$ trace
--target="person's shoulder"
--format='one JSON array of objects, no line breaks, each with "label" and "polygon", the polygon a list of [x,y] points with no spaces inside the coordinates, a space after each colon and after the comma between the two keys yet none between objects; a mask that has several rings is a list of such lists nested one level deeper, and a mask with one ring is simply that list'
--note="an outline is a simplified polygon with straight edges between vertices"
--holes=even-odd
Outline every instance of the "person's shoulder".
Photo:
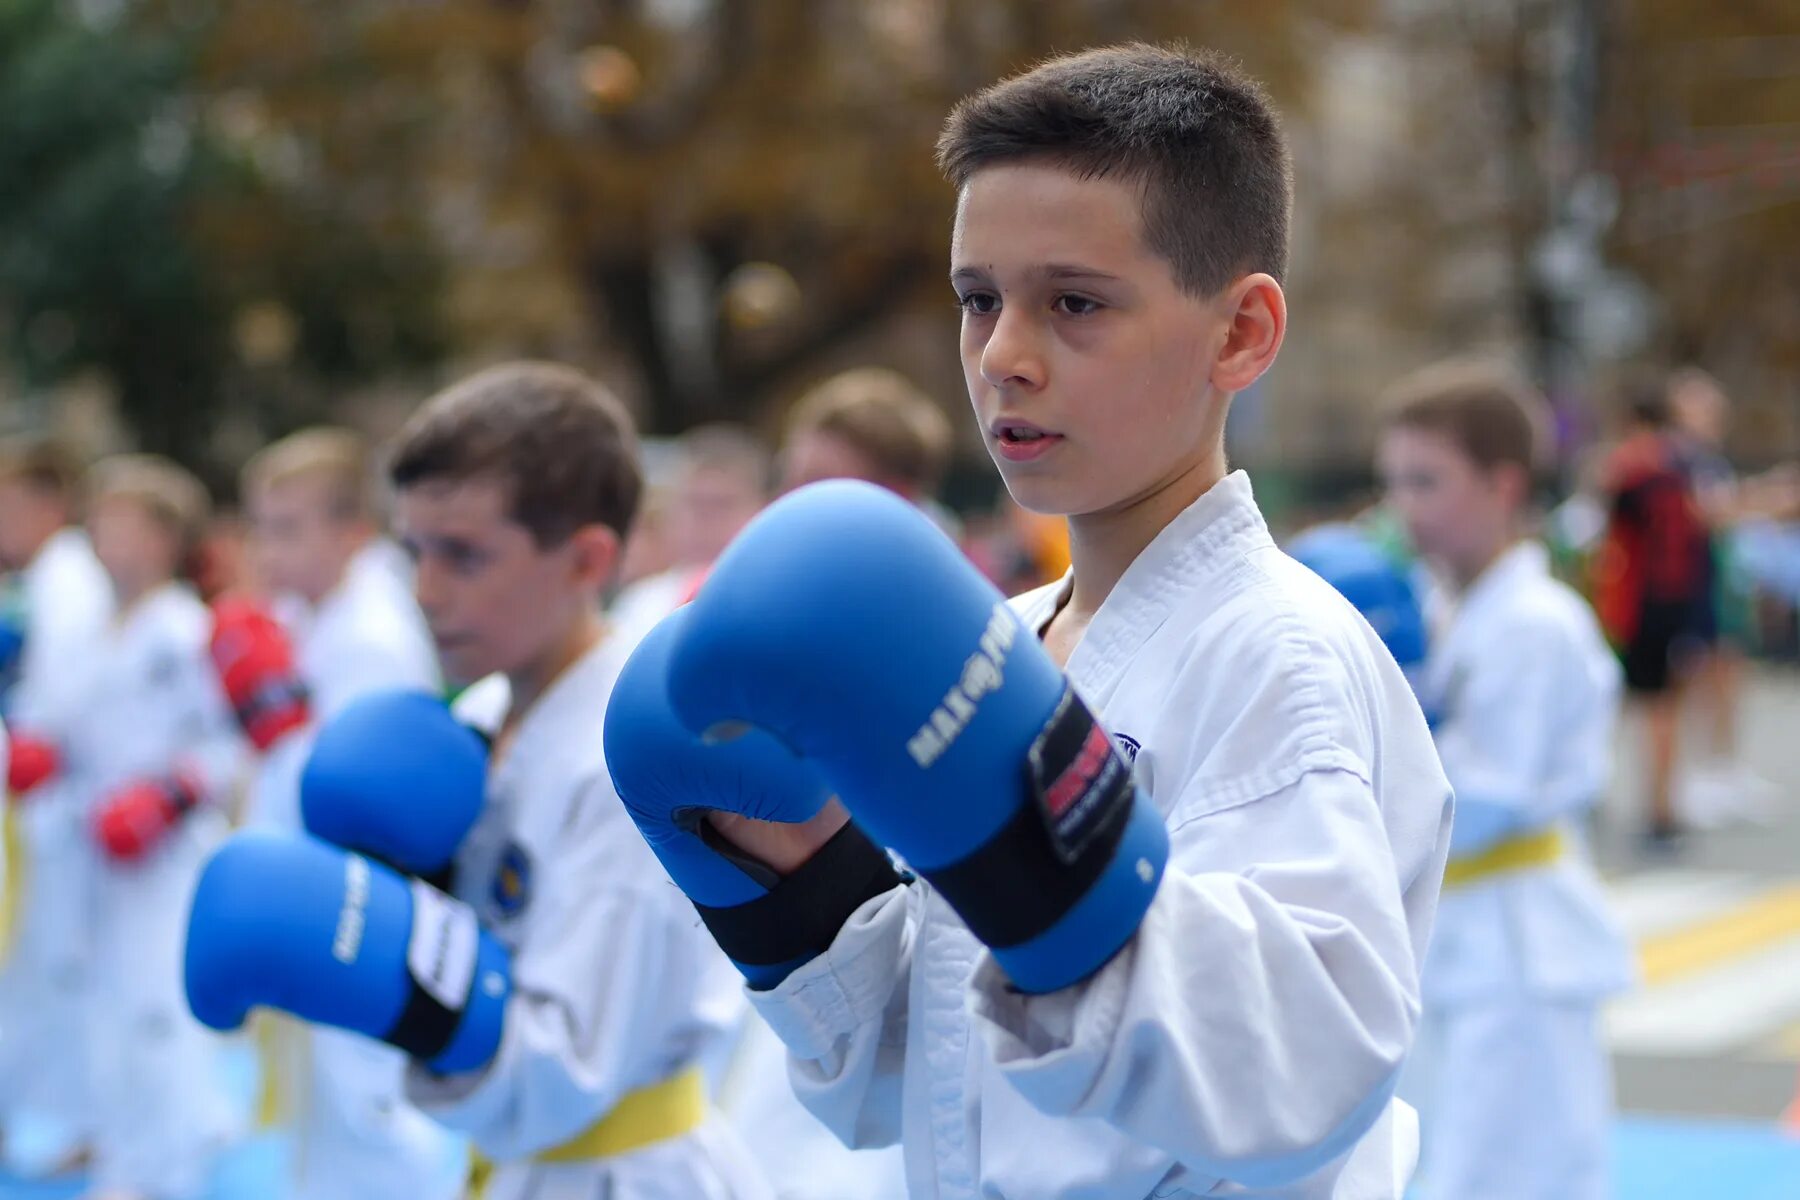
[{"label": "person's shoulder", "polygon": [[85,533],[71,526],[53,534],[34,561],[24,570],[27,587],[35,585],[64,592],[73,589],[89,590],[102,595],[111,589],[106,574]]},{"label": "person's shoulder", "polygon": [[1170,662],[1169,693],[1180,698],[1178,719],[1191,730],[1194,769],[1209,775],[1225,772],[1280,780],[1314,769],[1345,769],[1366,775],[1376,751],[1378,715],[1411,700],[1406,681],[1371,629],[1330,585],[1272,545],[1249,555],[1231,573],[1229,587],[1196,589],[1173,611],[1159,634],[1140,653],[1153,669]]},{"label": "person's shoulder", "polygon": [[491,737],[500,728],[510,704],[510,684],[503,674],[493,673],[468,685],[457,694],[450,704],[455,719]]},{"label": "person's shoulder", "polygon": [[1067,576],[1015,595],[1007,599],[1008,605],[1027,628],[1036,631],[1054,614],[1068,585]]},{"label": "person's shoulder", "polygon": [[1498,650],[1535,651],[1549,657],[1565,654],[1588,654],[1609,653],[1591,604],[1569,585],[1547,573],[1528,577],[1504,596],[1485,639]]}]

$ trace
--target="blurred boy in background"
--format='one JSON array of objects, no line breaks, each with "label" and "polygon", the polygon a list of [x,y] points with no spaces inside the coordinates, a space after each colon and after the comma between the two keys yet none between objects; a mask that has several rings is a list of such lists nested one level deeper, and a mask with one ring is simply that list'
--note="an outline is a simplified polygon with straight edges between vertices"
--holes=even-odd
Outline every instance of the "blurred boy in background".
[{"label": "blurred boy in background", "polygon": [[1544,400],[1498,366],[1447,362],[1408,379],[1395,393],[1379,449],[1389,497],[1418,551],[1443,585],[1442,624],[1432,641],[1418,690],[1458,804],[1435,933],[1423,974],[1424,1021],[1409,1078],[1423,1127],[1420,1196],[1444,1200],[1609,1200],[1610,1070],[1598,1026],[1598,1006],[1633,977],[1629,948],[1609,915],[1577,826],[1609,783],[1620,672],[1585,601],[1550,575],[1548,552],[1525,531],[1548,413]]},{"label": "blurred boy in background", "polygon": [[225,831],[222,801],[241,764],[241,744],[207,655],[211,616],[194,591],[178,577],[206,524],[209,503],[200,481],[175,464],[153,456],[123,456],[101,462],[93,471],[88,522],[94,549],[111,583],[117,609],[70,688],[76,699],[61,731],[66,779],[83,806],[82,822],[91,839],[84,907],[92,935],[91,973],[75,999],[86,1005],[93,1087],[94,1193],[109,1200],[187,1200],[203,1196],[215,1158],[241,1128],[241,1116],[224,1083],[220,1038],[201,1027],[188,1012],[181,977],[186,912],[200,866]]}]

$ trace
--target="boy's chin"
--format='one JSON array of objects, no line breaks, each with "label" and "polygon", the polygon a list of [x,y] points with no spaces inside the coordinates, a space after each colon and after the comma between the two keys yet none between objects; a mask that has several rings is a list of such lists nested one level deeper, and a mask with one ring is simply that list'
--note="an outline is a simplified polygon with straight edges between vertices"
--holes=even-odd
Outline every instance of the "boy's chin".
[{"label": "boy's chin", "polygon": [[1021,508],[1038,515],[1052,517],[1067,517],[1085,510],[1066,485],[1058,485],[1047,479],[1027,477],[1021,478],[1010,476],[1003,472],[1002,479],[1012,500]]}]

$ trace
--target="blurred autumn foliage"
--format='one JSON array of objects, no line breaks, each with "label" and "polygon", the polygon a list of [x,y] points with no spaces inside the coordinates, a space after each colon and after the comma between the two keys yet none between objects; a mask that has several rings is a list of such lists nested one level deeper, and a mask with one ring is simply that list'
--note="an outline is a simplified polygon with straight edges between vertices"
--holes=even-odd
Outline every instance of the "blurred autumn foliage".
[{"label": "blurred autumn foliage", "polygon": [[[1600,328],[1580,363],[1659,352],[1718,355],[1723,373],[1772,390],[1776,408],[1795,397],[1795,179],[1722,197],[1666,169],[1670,143],[1698,150],[1720,175],[1760,177],[1800,153],[1794,38],[1747,50],[1798,21],[1786,0],[1752,0],[1714,12],[1670,0],[1577,0],[1592,25],[1592,53],[1570,65],[1560,0],[1463,5],[1427,0],[1268,0],[1255,4],[1104,0],[0,0],[0,367],[33,395],[78,371],[102,370],[137,441],[224,467],[261,439],[329,411],[356,415],[388,380],[409,396],[467,364],[513,353],[559,357],[598,372],[625,393],[654,433],[725,415],[759,419],[813,375],[868,358],[906,368],[954,405],[959,386],[944,260],[953,199],[934,169],[930,147],[954,99],[1047,53],[1126,38],[1184,39],[1233,52],[1266,82],[1287,115],[1299,169],[1293,341],[1266,389],[1279,407],[1244,425],[1244,449],[1294,463],[1361,457],[1370,393],[1421,357],[1474,345],[1531,351]],[[1540,278],[1545,236],[1597,179],[1608,202],[1580,252],[1601,255],[1613,313],[1565,312]],[[1736,281],[1758,288],[1754,318],[1727,319],[1716,301]]]}]

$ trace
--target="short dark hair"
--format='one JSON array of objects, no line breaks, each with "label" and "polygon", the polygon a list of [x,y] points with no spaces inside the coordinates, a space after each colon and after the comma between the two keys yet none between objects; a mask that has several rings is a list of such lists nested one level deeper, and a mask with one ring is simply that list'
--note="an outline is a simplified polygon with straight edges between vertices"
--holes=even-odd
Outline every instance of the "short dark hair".
[{"label": "short dark hair", "polygon": [[189,558],[200,544],[212,514],[211,501],[206,487],[193,473],[166,457],[152,454],[119,454],[98,461],[87,475],[89,509],[117,499],[135,504],[175,541],[180,559]]},{"label": "short dark hair", "polygon": [[926,494],[935,489],[947,468],[955,439],[948,418],[935,402],[901,373],[882,367],[862,367],[843,371],[813,386],[797,400],[787,417],[787,438],[812,430],[840,438],[869,460],[882,476]]},{"label": "short dark hair", "polygon": [[1546,399],[1513,370],[1500,363],[1477,360],[1452,360],[1434,364],[1403,379],[1389,391],[1385,404],[1387,425],[1436,433],[1450,440],[1477,466],[1487,471],[1502,465],[1517,465],[1533,478],[1544,465],[1548,453],[1549,411]]},{"label": "short dark hair", "polygon": [[514,362],[487,369],[440,392],[420,407],[401,432],[389,458],[388,479],[400,490],[431,480],[460,481],[478,477],[494,477],[509,490],[510,517],[528,530],[541,548],[562,543],[581,526],[597,523],[610,527],[623,539],[635,517],[643,485],[635,434],[630,415],[608,389],[575,369],[550,363]]},{"label": "short dark hair", "polygon": [[1228,57],[1210,51],[1132,43],[1054,58],[961,100],[950,113],[937,144],[937,162],[948,180],[959,189],[980,169],[999,163],[1036,159],[1064,167],[1083,177],[1112,177],[1141,185],[1145,243],[1171,263],[1178,285],[1192,295],[1211,295],[1245,273],[1262,271],[1280,280],[1286,271],[1292,188],[1291,166],[1279,119],[1264,89]]}]

